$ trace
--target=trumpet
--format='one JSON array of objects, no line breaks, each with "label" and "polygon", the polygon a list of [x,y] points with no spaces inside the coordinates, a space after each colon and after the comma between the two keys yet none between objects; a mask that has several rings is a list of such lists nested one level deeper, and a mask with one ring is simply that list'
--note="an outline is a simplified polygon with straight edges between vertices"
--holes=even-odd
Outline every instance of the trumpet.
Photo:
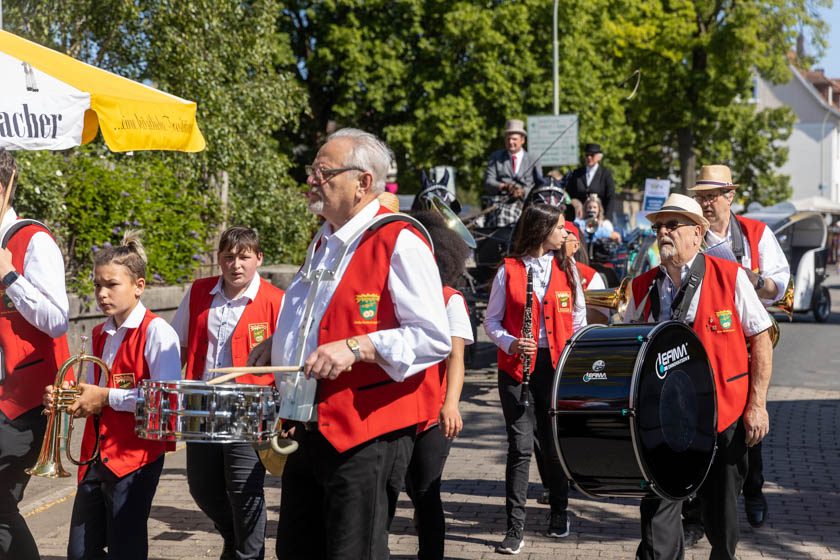
[{"label": "trumpet", "polygon": [[630,277],[624,277],[618,287],[605,289],[593,290],[584,290],[584,298],[587,306],[603,307],[615,311],[610,318],[610,323],[617,323],[622,321],[630,299],[630,294],[629,289],[631,281]]},{"label": "trumpet", "polygon": [[592,217],[586,220],[585,224],[584,229],[585,234],[589,236],[593,235],[598,229],[598,223],[597,218]]},{"label": "trumpet", "polygon": [[71,476],[62,466],[60,454],[60,440],[65,439],[65,451],[67,459],[72,463],[78,466],[88,465],[97,459],[99,455],[99,438],[96,439],[95,448],[89,459],[85,461],[77,460],[71,454],[71,441],[74,423],[74,418],[70,414],[66,436],[62,435],[62,414],[68,414],[67,410],[80,396],[81,390],[77,388],[66,389],[62,387],[66,377],[74,365],[89,362],[99,366],[106,379],[110,380],[110,370],[106,363],[99,358],[86,354],[84,349],[87,337],[82,336],[82,350],[76,355],[72,356],[63,363],[56,375],[53,390],[53,400],[51,406],[43,412],[49,416],[43,442],[38,458],[34,466],[25,470],[28,475],[49,478],[63,478]]}]

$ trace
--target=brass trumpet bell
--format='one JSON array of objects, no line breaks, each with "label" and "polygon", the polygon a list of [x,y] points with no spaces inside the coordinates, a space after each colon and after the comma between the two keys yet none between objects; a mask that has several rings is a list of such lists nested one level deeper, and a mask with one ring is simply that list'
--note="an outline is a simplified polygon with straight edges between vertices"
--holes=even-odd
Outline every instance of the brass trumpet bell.
[{"label": "brass trumpet bell", "polygon": [[477,249],[477,242],[473,236],[461,220],[449,206],[439,197],[435,195],[429,195],[430,205],[431,209],[439,213],[445,221],[447,227],[457,233],[470,249]]},{"label": "brass trumpet bell", "polygon": [[81,391],[75,388],[67,389],[62,388],[65,378],[74,365],[90,362],[99,366],[106,379],[110,380],[110,369],[102,360],[94,356],[87,355],[84,350],[87,337],[82,337],[82,349],[79,354],[72,356],[63,363],[56,375],[53,390],[53,398],[52,405],[43,412],[49,416],[42,446],[37,460],[34,466],[25,470],[28,475],[49,478],[64,478],[72,475],[63,468],[60,453],[61,440],[65,439],[65,454],[69,461],[76,465],[81,466],[89,464],[97,459],[99,454],[99,442],[98,437],[90,459],[82,461],[73,458],[70,449],[74,418],[70,415],[66,436],[62,435],[62,414],[68,414],[67,410],[79,397]]},{"label": "brass trumpet bell", "polygon": [[620,322],[623,318],[630,298],[629,287],[632,280],[628,277],[624,277],[618,287],[606,289],[594,290],[585,290],[584,295],[585,301],[587,306],[602,307],[615,311],[610,319],[610,323]]}]

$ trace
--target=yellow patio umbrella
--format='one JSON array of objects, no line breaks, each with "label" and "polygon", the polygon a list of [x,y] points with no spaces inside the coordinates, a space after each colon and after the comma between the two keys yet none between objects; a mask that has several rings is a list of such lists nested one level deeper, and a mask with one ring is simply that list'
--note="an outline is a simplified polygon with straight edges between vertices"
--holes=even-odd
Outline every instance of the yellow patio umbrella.
[{"label": "yellow patio umbrella", "polygon": [[0,74],[3,78],[3,85],[0,89],[0,148],[30,150],[61,150],[92,141],[100,129],[107,145],[112,151],[165,150],[196,152],[205,149],[205,141],[196,123],[196,104],[85,63],[7,32],[0,30]]}]

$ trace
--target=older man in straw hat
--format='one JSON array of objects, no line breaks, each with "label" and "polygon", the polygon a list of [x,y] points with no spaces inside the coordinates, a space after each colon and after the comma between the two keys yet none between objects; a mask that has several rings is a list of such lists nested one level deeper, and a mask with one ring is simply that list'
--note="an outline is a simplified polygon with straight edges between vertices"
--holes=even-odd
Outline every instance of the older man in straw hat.
[{"label": "older man in straw hat", "polygon": [[[747,447],[759,443],[770,429],[766,399],[772,368],[772,347],[769,332],[771,322],[754,289],[745,270],[736,263],[699,253],[709,223],[697,202],[685,195],[671,194],[659,211],[647,215],[656,234],[662,262],[660,267],[647,272],[632,280],[630,301],[625,316],[632,321],[662,321],[675,318],[691,325],[707,351],[714,373],[718,407],[717,454],[701,490],[706,534],[712,544],[711,559],[734,559],[738,539],[737,500],[747,467]],[[642,538],[636,557],[642,560],[683,558],[684,552],[683,532],[680,519],[682,503],[651,497],[643,499],[640,507]]]},{"label": "older man in straw hat", "polygon": [[505,139],[505,149],[494,152],[490,157],[484,176],[484,189],[490,206],[495,207],[494,211],[489,213],[485,219],[485,224],[489,227],[501,227],[515,224],[521,213],[524,200],[534,186],[542,185],[544,181],[540,167],[530,155],[523,148],[527,134],[522,120],[512,119],[507,121],[504,133]]},{"label": "older man in straw hat", "polygon": [[[703,213],[710,223],[710,227],[705,236],[706,254],[738,262],[744,269],[764,305],[769,307],[784,294],[790,277],[790,269],[786,258],[773,232],[762,222],[734,215],[730,209],[737,185],[733,183],[729,167],[724,165],[708,165],[702,167],[695,186],[689,189],[703,209]],[[761,443],[749,449],[749,470],[743,489],[748,522],[754,527],[762,526],[767,516],[767,502],[761,490],[764,482]],[[700,521],[688,511],[685,520],[690,524],[693,518]]]}]

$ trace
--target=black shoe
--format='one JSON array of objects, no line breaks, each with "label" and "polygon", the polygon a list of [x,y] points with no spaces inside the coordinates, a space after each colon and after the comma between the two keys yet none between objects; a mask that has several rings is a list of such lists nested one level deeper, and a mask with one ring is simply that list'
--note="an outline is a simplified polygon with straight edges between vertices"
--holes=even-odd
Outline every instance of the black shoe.
[{"label": "black shoe", "polygon": [[501,544],[496,547],[496,552],[502,554],[514,555],[519,554],[524,545],[523,528],[515,526],[508,529],[506,535]]},{"label": "black shoe", "polygon": [[745,508],[747,519],[750,525],[755,528],[758,528],[762,527],[767,517],[768,505],[766,499],[763,494],[760,494],[756,497],[745,497]]},{"label": "black shoe", "polygon": [[567,537],[570,533],[569,529],[570,524],[566,510],[561,512],[553,513],[550,514],[549,527],[546,533],[546,536],[554,538],[562,538]]},{"label": "black shoe", "polygon": [[696,545],[704,536],[704,531],[702,525],[692,524],[684,524],[684,536],[685,548],[690,548]]},{"label": "black shoe", "polygon": [[546,505],[550,503],[550,494],[549,490],[543,490],[541,495],[536,500],[538,504]]}]

